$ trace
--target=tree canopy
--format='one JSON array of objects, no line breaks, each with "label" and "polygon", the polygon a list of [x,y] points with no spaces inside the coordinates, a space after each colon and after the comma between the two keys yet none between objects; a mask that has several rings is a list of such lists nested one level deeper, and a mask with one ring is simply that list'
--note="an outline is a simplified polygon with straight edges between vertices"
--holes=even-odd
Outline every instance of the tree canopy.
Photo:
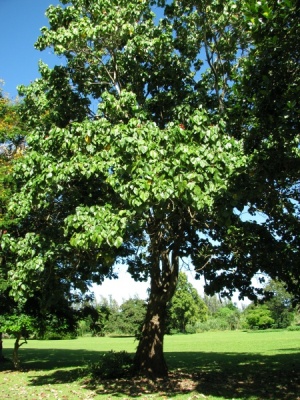
[{"label": "tree canopy", "polygon": [[[163,356],[163,342],[166,308],[176,289],[180,259],[190,259],[198,275],[205,275],[207,292],[223,290],[224,296],[239,288],[242,297],[257,294],[250,280],[260,271],[284,280],[292,292],[299,291],[299,89],[298,3],[292,0],[235,1],[231,0],[172,1],[122,0],[61,0],[61,5],[47,8],[49,27],[43,27],[35,48],[42,50],[50,47],[64,62],[52,68],[40,62],[40,78],[27,87],[20,87],[22,114],[30,129],[27,139],[28,148],[14,169],[18,189],[10,204],[11,215],[17,219],[18,230],[9,235],[3,245],[15,257],[10,266],[12,290],[16,298],[32,296],[35,290],[43,291],[50,281],[67,285],[69,290],[87,290],[91,282],[101,283],[105,276],[115,277],[114,264],[125,264],[136,281],[150,277],[150,293],[147,312],[135,360],[136,366],[143,374],[164,375],[168,372]],[[241,218],[245,209],[254,216],[252,220]],[[264,213],[264,222],[257,223],[258,212]]]}]

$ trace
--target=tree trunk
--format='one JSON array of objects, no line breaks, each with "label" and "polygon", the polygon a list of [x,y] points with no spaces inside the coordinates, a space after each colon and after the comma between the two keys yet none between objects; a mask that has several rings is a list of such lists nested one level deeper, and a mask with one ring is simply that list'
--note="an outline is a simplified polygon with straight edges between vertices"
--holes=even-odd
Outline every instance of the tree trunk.
[{"label": "tree trunk", "polygon": [[16,337],[15,344],[14,342],[13,357],[13,362],[15,369],[19,369],[19,362],[18,351],[20,346],[19,342],[21,337],[21,334],[18,333]]},{"label": "tree trunk", "polygon": [[166,307],[168,299],[163,299],[161,295],[151,294],[148,305],[145,321],[143,326],[142,333],[135,357],[135,367],[140,374],[153,378],[154,377],[166,377],[168,374],[168,369],[164,358],[163,349],[163,344],[165,325]]},{"label": "tree trunk", "polygon": [[14,344],[13,357],[13,362],[15,369],[19,369],[20,365],[18,351],[21,346],[27,342],[26,338],[24,338],[24,340],[21,344],[20,341],[22,336],[21,332],[18,332],[16,335],[16,339]]},{"label": "tree trunk", "polygon": [[174,294],[177,284],[179,268],[178,261],[178,257],[174,249],[162,252],[156,257],[152,257],[153,264],[150,272],[151,280],[150,295],[145,319],[138,347],[136,352],[134,361],[136,370],[138,373],[151,378],[162,377],[167,377],[168,373],[168,369],[165,360],[163,350],[163,342],[164,338],[167,304]]},{"label": "tree trunk", "polygon": [[2,337],[3,339],[2,332],[0,332],[0,362],[5,360],[3,353],[3,342]]}]

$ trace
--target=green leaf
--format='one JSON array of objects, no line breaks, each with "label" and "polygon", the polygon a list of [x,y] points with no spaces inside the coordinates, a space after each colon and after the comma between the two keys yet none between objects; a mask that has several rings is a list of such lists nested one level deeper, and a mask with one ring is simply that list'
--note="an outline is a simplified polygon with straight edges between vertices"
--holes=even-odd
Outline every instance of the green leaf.
[{"label": "green leaf", "polygon": [[116,238],[113,244],[114,246],[118,248],[122,246],[123,242],[122,236],[121,238],[120,236]]}]

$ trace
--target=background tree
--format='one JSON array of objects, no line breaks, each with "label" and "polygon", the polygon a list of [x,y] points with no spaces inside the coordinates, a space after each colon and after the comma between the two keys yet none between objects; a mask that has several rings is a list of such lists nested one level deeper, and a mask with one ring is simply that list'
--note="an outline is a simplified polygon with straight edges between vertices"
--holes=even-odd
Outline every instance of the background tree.
[{"label": "background tree", "polygon": [[[15,185],[12,173],[13,162],[22,155],[25,145],[24,139],[26,131],[25,126],[21,121],[18,112],[19,108],[19,104],[10,100],[3,92],[2,86],[0,86],[0,314],[8,316],[16,305],[12,298],[9,295],[10,287],[8,277],[8,269],[5,257],[2,250],[2,239],[10,230],[14,222],[7,212],[7,208],[8,202],[15,190]],[[2,334],[4,327],[0,322],[0,361],[4,360],[2,345]],[[0,81],[0,85],[4,84]]]},{"label": "background tree", "polygon": [[262,304],[252,304],[246,308],[244,313],[248,327],[270,328],[268,327],[277,328],[286,328],[293,322],[295,314],[295,310],[292,305],[293,296],[286,291],[285,286],[282,282],[275,280],[270,280],[265,286],[265,292],[269,299],[264,300]]},{"label": "background tree", "polygon": [[247,327],[254,329],[264,329],[271,328],[275,321],[274,320],[271,315],[271,311],[268,309],[266,305],[261,305],[257,306],[253,305],[251,305],[245,310],[246,326]]},{"label": "background tree", "polygon": [[272,280],[266,285],[265,290],[270,292],[271,296],[271,299],[265,302],[266,305],[271,312],[271,316],[274,320],[274,324],[279,328],[285,328],[291,324],[294,318],[294,310],[292,306],[293,296],[286,291],[284,283],[280,281]]},{"label": "background tree", "polygon": [[135,298],[131,298],[127,300],[121,304],[120,309],[117,320],[118,327],[118,331],[122,334],[131,335],[135,335],[139,337],[143,323],[145,319],[146,309],[146,302],[143,300],[136,297]]},{"label": "background tree", "polygon": [[232,330],[237,329],[239,328],[240,316],[240,312],[238,308],[232,302],[228,302],[223,305],[223,306],[219,308],[217,312],[215,313],[214,318],[219,319],[221,322],[220,326],[223,326],[223,329],[228,329]]},{"label": "background tree", "polygon": [[197,322],[204,322],[207,318],[207,314],[208,310],[204,302],[201,298],[197,291],[188,280],[187,276],[184,272],[180,272],[175,293],[170,302],[168,308],[168,328],[174,330],[185,333],[187,325],[193,325]]},{"label": "background tree", "polygon": [[102,301],[100,304],[94,305],[87,305],[83,307],[82,316],[85,318],[81,321],[85,321],[85,325],[81,325],[82,327],[85,326],[86,330],[91,332],[93,336],[103,336],[105,335],[109,319],[112,314],[110,309],[106,302]]},{"label": "background tree", "polygon": [[[48,8],[49,29],[44,27],[35,47],[42,50],[50,46],[57,55],[64,56],[65,64],[52,68],[40,63],[41,78],[19,92],[23,95],[22,114],[31,128],[27,139],[30,149],[15,167],[18,191],[10,205],[11,216],[18,216],[19,235],[10,234],[8,243],[18,261],[10,264],[11,285],[16,298],[32,296],[36,288],[42,292],[47,288],[49,275],[55,281],[69,284],[68,290],[87,291],[91,282],[101,283],[105,275],[114,277],[114,263],[127,264],[129,271],[136,280],[150,278],[150,295],[142,333],[135,358],[136,367],[141,373],[163,376],[168,373],[163,354],[166,308],[176,289],[180,258],[190,257],[198,273],[205,276],[209,293],[223,289],[223,295],[230,295],[237,287],[242,296],[256,296],[250,280],[259,270],[283,279],[295,293],[299,290],[298,259],[299,239],[297,186],[299,174],[298,121],[295,113],[287,114],[288,104],[298,105],[292,87],[298,80],[297,19],[297,1],[278,2],[266,0],[256,5],[252,2],[211,0],[171,2],[155,1],[61,0],[62,6]],[[259,110],[265,94],[265,79],[250,80],[253,65],[263,68],[265,56],[269,70],[275,62],[284,77],[280,91],[272,92],[274,98],[285,92],[282,102],[276,104],[274,124],[266,124]],[[267,222],[245,221],[238,212],[246,207],[254,216],[261,209],[267,217]],[[270,34],[275,29],[282,57],[277,58],[277,48],[271,47]],[[151,9],[160,5],[165,14],[158,22]],[[282,163],[290,168],[272,164],[278,151]],[[266,89],[279,85],[271,78]],[[274,107],[269,100],[269,116]],[[253,146],[256,136],[260,144]]]},{"label": "background tree", "polygon": [[222,303],[220,299],[217,295],[209,296],[205,293],[203,299],[207,307],[209,316],[213,315],[222,307]]},{"label": "background tree", "polygon": [[80,309],[82,317],[84,317],[79,324],[80,330],[84,333],[90,333],[97,336],[103,336],[107,334],[128,335],[139,335],[145,317],[146,307],[146,302],[136,297],[127,299],[119,306],[117,302],[110,296],[108,300],[102,296],[98,302],[94,301],[84,305]]},{"label": "background tree", "polygon": [[[17,184],[12,172],[14,164],[21,158],[25,157],[27,148],[25,139],[28,131],[28,125],[21,120],[20,111],[22,105],[20,101],[13,101],[4,95],[0,88],[0,248],[1,252],[0,259],[0,313],[2,317],[0,323],[0,332],[7,332],[16,336],[15,349],[13,355],[14,366],[19,367],[18,352],[22,336],[26,340],[31,332],[37,337],[53,336],[55,331],[56,337],[70,333],[74,334],[76,328],[77,318],[72,305],[77,301],[75,295],[71,293],[69,284],[65,280],[59,282],[57,275],[54,279],[48,270],[46,290],[41,291],[35,288],[32,297],[20,299],[11,295],[12,283],[9,273],[10,266],[17,262],[11,244],[5,240],[5,236],[21,237],[24,233],[24,227],[19,223],[18,216],[12,216],[8,210],[8,202],[17,190]],[[0,359],[4,359],[1,346]],[[26,228],[33,229],[29,222]],[[36,251],[32,248],[32,254]]]},{"label": "background tree", "polygon": [[86,329],[96,336],[103,336],[108,333],[113,333],[117,332],[114,322],[116,319],[119,312],[119,305],[110,295],[108,299],[101,296],[99,301],[93,301],[83,305],[81,311],[83,317],[86,324]]}]

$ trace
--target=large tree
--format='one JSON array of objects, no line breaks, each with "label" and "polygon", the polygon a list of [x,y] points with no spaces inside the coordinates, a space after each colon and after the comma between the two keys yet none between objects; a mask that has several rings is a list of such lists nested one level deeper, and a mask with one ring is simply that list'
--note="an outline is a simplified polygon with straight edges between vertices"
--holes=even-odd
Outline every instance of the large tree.
[{"label": "large tree", "polygon": [[[135,359],[137,369],[144,374],[164,376],[168,373],[163,354],[166,307],[176,289],[180,258],[192,260],[197,272],[205,275],[210,291],[226,287],[225,294],[236,288],[241,289],[241,296],[253,294],[251,279],[258,271],[265,271],[272,276],[283,276],[290,286],[297,288],[297,240],[294,233],[297,228],[297,171],[292,161],[299,161],[296,116],[291,125],[280,126],[289,103],[292,109],[298,101],[290,85],[298,79],[297,55],[290,57],[288,49],[279,64],[288,79],[282,84],[286,94],[274,117],[275,127],[263,123],[259,104],[264,102],[264,80],[254,79],[250,69],[256,62],[263,68],[265,48],[270,64],[275,53],[268,44],[270,31],[285,21],[284,32],[295,35],[296,25],[288,16],[298,12],[295,1],[261,1],[259,7],[252,2],[213,0],[198,1],[96,0],[61,0],[62,5],[48,8],[49,28],[43,28],[35,47],[42,50],[50,46],[64,61],[52,69],[40,63],[40,78],[27,87],[19,88],[23,99],[23,116],[32,129],[27,138],[28,150],[15,169],[19,190],[11,203],[11,213],[17,215],[22,234],[9,236],[9,245],[18,261],[11,265],[12,284],[16,297],[31,296],[37,288],[42,291],[50,275],[53,280],[68,282],[71,289],[87,290],[91,282],[101,283],[104,276],[114,277],[114,264],[123,262],[136,280],[150,278],[150,293],[146,316]],[[237,211],[245,206],[253,213],[261,209],[272,217],[264,224],[243,220]],[[291,169],[280,169],[273,157],[271,149],[279,151],[283,161],[289,160]],[[276,165],[273,177],[263,167],[274,161]],[[246,81],[252,78],[253,95]]]}]

